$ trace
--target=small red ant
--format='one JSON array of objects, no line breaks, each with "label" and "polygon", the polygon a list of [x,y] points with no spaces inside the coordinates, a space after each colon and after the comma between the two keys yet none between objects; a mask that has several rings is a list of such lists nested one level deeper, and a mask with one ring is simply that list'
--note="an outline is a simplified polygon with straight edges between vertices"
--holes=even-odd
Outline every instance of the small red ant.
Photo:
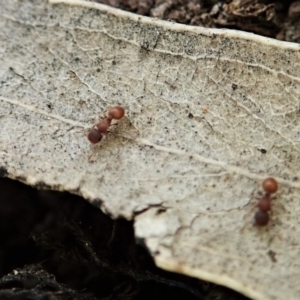
[{"label": "small red ant", "polygon": [[[259,199],[258,203],[254,206],[250,212],[252,212],[257,206],[258,210],[254,216],[254,225],[259,226],[265,226],[269,223],[270,217],[270,212],[272,211],[271,202],[271,194],[276,193],[278,189],[278,185],[277,181],[273,178],[268,178],[263,181],[262,186],[265,192],[265,195]],[[242,232],[245,227],[245,225],[242,230]]]},{"label": "small red ant", "polygon": [[259,208],[254,217],[255,225],[260,226],[266,226],[269,222],[270,217],[269,212],[271,212],[271,197],[270,199],[271,194],[276,193],[278,189],[278,184],[276,180],[274,178],[270,177],[270,178],[265,179],[262,185],[263,188],[266,193],[265,194],[259,201],[257,205],[255,205]]},{"label": "small red ant", "polygon": [[120,119],[124,117],[125,111],[123,107],[119,106],[113,106],[115,107],[111,107],[108,111],[108,116],[106,117],[102,120],[92,126],[87,136],[89,141],[93,144],[95,144],[101,141],[104,135],[108,133],[109,127],[113,124],[111,124],[113,119],[119,120]]}]

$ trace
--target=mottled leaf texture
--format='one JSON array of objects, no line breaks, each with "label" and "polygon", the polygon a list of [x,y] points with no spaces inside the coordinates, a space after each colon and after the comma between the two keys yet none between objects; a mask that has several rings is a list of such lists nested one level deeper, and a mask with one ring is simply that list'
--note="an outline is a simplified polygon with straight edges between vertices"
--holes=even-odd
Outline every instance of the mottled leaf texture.
[{"label": "mottled leaf texture", "polygon": [[[1,173],[35,186],[69,191],[81,195],[115,218],[122,217],[135,220],[136,237],[143,239],[159,267],[228,286],[254,299],[300,299],[300,244],[299,240],[300,182],[300,49],[299,45],[281,42],[242,32],[191,27],[139,16],[87,1],[0,0],[0,85],[0,159]],[[91,147],[84,133],[108,107],[117,104],[126,107],[126,116],[109,136],[97,146]],[[253,213],[252,208],[263,191],[261,183],[268,176],[274,176],[279,181],[279,189],[274,198],[271,220],[267,227],[259,228],[252,225]]]}]

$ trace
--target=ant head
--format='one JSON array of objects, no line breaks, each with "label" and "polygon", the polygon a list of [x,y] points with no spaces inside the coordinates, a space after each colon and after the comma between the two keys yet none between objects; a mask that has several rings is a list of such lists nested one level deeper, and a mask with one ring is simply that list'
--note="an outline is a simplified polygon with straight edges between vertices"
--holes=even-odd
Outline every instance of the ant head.
[{"label": "ant head", "polygon": [[92,129],[88,134],[88,139],[92,144],[96,144],[96,143],[100,142],[103,136],[102,135],[98,130],[94,129]]},{"label": "ant head", "polygon": [[119,120],[120,119],[124,117],[125,111],[123,107],[119,106],[113,106],[115,107],[111,107],[108,112],[108,118],[113,119]]},{"label": "ant head", "polygon": [[275,193],[278,189],[278,184],[276,180],[274,178],[270,177],[270,178],[265,179],[262,185],[264,190],[265,190],[265,192],[270,194]]}]

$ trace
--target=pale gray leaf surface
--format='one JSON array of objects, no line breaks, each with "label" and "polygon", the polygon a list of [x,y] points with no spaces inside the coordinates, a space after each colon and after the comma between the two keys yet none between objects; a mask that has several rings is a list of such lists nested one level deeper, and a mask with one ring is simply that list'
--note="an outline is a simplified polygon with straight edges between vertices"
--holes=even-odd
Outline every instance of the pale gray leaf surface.
[{"label": "pale gray leaf surface", "polygon": [[[0,160],[1,172],[32,185],[67,191],[80,194],[114,217],[124,217],[135,221],[136,237],[144,238],[159,267],[208,280],[233,288],[255,299],[300,299],[299,193],[300,119],[300,45],[280,42],[246,33],[226,30],[212,30],[185,26],[142,17],[89,2],[80,1],[0,0],[0,86]],[[93,149],[81,131],[89,128],[105,109],[116,104],[126,107],[126,117],[119,124],[116,134]],[[251,225],[249,213],[261,191],[261,182],[269,175],[275,176],[281,185],[274,204],[272,220],[267,228],[260,229]],[[88,157],[94,150],[93,161],[89,162]]]}]

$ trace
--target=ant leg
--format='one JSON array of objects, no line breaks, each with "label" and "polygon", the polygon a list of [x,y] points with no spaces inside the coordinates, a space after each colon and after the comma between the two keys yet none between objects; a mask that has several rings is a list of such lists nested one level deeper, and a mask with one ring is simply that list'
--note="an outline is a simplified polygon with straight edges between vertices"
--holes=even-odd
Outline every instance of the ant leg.
[{"label": "ant leg", "polygon": [[104,138],[103,143],[106,143],[107,145],[108,141],[108,134],[111,132],[107,131],[107,133],[105,135],[105,140]]},{"label": "ant leg", "polygon": [[273,216],[273,209],[271,205],[269,212],[270,217],[272,218]]},{"label": "ant leg", "polygon": [[87,130],[86,129],[82,129],[80,130],[72,131],[76,134],[82,134],[87,135]]},{"label": "ant leg", "polygon": [[115,135],[115,131],[113,131],[107,130],[107,133],[105,135],[105,142],[108,143],[111,135],[113,137]]},{"label": "ant leg", "polygon": [[275,206],[276,204],[276,207],[280,206],[281,209],[286,212],[287,211],[283,203],[281,202],[276,202]]},{"label": "ant leg", "polygon": [[104,112],[103,111],[99,117],[100,120],[103,119],[107,118],[107,115],[106,115],[109,110],[110,109],[106,109]]},{"label": "ant leg", "polygon": [[88,162],[91,162],[91,158],[94,156],[95,152],[94,150],[88,158]]},{"label": "ant leg", "polygon": [[88,158],[88,162],[92,162],[92,159],[91,161],[92,157],[96,154],[96,148],[95,150],[96,145],[93,145],[92,152],[89,156]]},{"label": "ant leg", "polygon": [[89,131],[93,129],[94,129],[94,127],[100,122],[98,122],[94,124],[90,127]]},{"label": "ant leg", "polygon": [[[112,131],[110,130],[107,131],[111,134],[114,134],[116,130],[117,127],[113,128]],[[118,123],[113,123],[115,124],[111,124],[110,127],[113,126],[118,126]]]},{"label": "ant leg", "polygon": [[244,233],[244,231],[248,225],[252,224],[250,223],[252,222],[249,221],[245,222],[244,226],[241,228],[240,232],[243,233]]},{"label": "ant leg", "polygon": [[253,206],[249,212],[248,212],[244,218],[248,218],[251,213],[253,213],[254,210],[256,210],[254,209],[258,207],[258,204],[257,204],[253,205]]},{"label": "ant leg", "polygon": [[108,132],[101,134],[103,135],[103,139],[101,141],[102,146],[103,145],[108,143],[109,137],[108,139],[109,134],[113,134],[114,133],[108,130],[106,131]]},{"label": "ant leg", "polygon": [[[279,208],[285,211],[286,211],[286,209],[284,205],[280,202],[275,202],[275,205],[274,203],[270,208],[270,212],[269,210],[271,217],[273,214],[273,207],[274,209],[273,205],[275,206],[275,209],[281,207]],[[273,200],[276,200],[276,197],[275,197],[270,200],[273,202]]]},{"label": "ant leg", "polygon": [[[248,219],[248,218],[250,215],[250,213],[251,215],[256,208],[257,208],[258,204],[255,204],[251,209],[246,215],[244,218],[245,220],[245,218]],[[249,222],[245,222],[245,223],[241,230],[241,233],[243,233],[247,225],[251,223]]]},{"label": "ant leg", "polygon": [[88,158],[88,162],[91,162],[91,159],[94,154],[94,152],[92,152],[92,153]]}]

